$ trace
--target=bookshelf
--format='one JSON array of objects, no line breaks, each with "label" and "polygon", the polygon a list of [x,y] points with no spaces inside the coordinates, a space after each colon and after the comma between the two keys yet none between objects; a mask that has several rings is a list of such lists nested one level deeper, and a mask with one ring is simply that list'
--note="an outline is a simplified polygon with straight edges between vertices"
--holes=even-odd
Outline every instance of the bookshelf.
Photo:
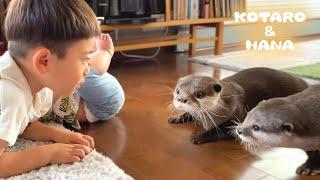
[{"label": "bookshelf", "polygon": [[[122,40],[114,42],[115,46],[115,51],[125,51],[157,47],[170,46],[178,44],[189,44],[189,52],[190,56],[194,56],[196,53],[196,44],[200,42],[207,41],[214,41],[215,47],[214,54],[218,55],[222,54],[224,23],[224,21],[233,20],[233,17],[215,17],[215,11],[216,7],[214,5],[218,2],[230,2],[233,0],[208,0],[209,6],[209,11],[206,18],[194,18],[190,19],[187,15],[186,8],[188,2],[185,0],[165,0],[165,9],[164,20],[162,21],[148,23],[134,24],[101,25],[101,30],[104,31],[120,30],[135,29],[150,28],[165,27],[185,25],[190,25],[190,30],[189,34],[179,35],[173,35],[161,36],[152,38],[144,39]],[[197,28],[202,26],[211,27],[216,29],[215,36],[199,37],[197,35]],[[172,5],[175,6],[178,1],[179,1],[181,8],[178,14],[174,12]],[[188,0],[191,1],[196,1],[201,2],[201,0]]]}]

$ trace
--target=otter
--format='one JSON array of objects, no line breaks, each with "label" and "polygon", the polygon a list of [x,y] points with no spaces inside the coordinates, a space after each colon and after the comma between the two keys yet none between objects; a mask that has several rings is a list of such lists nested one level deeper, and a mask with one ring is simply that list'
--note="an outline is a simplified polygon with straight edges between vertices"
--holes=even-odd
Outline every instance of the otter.
[{"label": "otter", "polygon": [[286,97],[276,98],[261,102],[249,112],[243,123],[238,125],[235,130],[235,132],[240,138],[246,149],[252,152],[262,151],[272,147],[298,148],[305,151],[308,157],[307,161],[296,170],[296,173],[302,175],[320,175],[320,95],[320,85],[314,85],[299,93]]},{"label": "otter", "polygon": [[246,116],[247,112],[257,105],[261,101],[276,97],[284,97],[301,91],[308,87],[307,83],[302,79],[280,71],[267,68],[251,68],[239,72],[229,77],[219,80],[209,77],[204,76],[190,75],[179,79],[173,94],[173,104],[176,109],[184,111],[186,113],[168,118],[169,123],[181,123],[191,121],[198,122],[198,126],[193,132],[191,136],[191,143],[198,144],[219,140],[234,139],[234,136],[228,133],[234,122],[242,122]]}]

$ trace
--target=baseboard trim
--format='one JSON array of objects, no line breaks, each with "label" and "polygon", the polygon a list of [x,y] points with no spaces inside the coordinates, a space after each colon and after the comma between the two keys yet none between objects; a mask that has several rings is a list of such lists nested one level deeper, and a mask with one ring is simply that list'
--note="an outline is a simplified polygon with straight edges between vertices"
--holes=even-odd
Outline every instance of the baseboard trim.
[{"label": "baseboard trim", "polygon": [[[245,42],[238,42],[236,43],[232,43],[224,44],[223,47],[223,51],[241,50],[244,50],[245,48]],[[302,41],[311,40],[315,38],[319,38],[320,40],[320,33],[316,33],[318,34],[303,35],[299,36],[290,37],[291,40],[297,42]],[[197,48],[196,51],[202,51],[211,50],[215,48],[215,46],[209,46],[207,47]],[[285,40],[289,38],[283,37],[282,37],[278,40]]]}]

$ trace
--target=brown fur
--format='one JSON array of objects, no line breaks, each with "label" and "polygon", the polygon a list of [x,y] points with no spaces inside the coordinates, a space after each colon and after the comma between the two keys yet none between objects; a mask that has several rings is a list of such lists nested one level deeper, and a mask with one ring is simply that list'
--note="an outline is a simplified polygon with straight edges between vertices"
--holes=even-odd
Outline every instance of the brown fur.
[{"label": "brown fur", "polygon": [[[237,133],[244,142],[253,145],[250,147],[255,147],[259,148],[262,146],[271,147],[299,148],[307,152],[308,160],[302,166],[297,169],[297,174],[308,175],[320,175],[320,152],[319,154],[320,146],[320,97],[320,85],[312,86],[299,93],[286,97],[271,99],[260,103],[253,109],[248,114],[244,122],[237,127]],[[252,128],[254,125],[259,127],[259,130],[254,131]]]},{"label": "brown fur", "polygon": [[[301,79],[283,72],[266,68],[251,68],[237,73],[220,81],[209,77],[191,75],[180,79],[176,87],[175,97],[174,102],[182,102],[187,99],[187,102],[182,104],[193,106],[198,105],[201,109],[210,109],[210,113],[205,115],[205,119],[201,123],[202,127],[196,130],[191,137],[191,141],[196,144],[225,139],[229,139],[233,137],[228,134],[228,126],[233,124],[231,120],[242,122],[246,116],[247,112],[257,105],[261,101],[276,97],[284,97],[299,92],[308,87],[307,83]],[[193,108],[185,109],[186,114],[169,118],[169,123],[180,123],[186,121],[184,117],[195,116],[192,112]],[[206,96],[201,100],[196,97],[196,92],[202,92]],[[216,85],[221,85],[221,91],[216,91],[214,87]],[[202,107],[199,106],[205,101],[207,103]],[[177,90],[182,91],[178,96]],[[210,121],[214,120],[215,125]],[[188,118],[189,122],[192,118]]]}]

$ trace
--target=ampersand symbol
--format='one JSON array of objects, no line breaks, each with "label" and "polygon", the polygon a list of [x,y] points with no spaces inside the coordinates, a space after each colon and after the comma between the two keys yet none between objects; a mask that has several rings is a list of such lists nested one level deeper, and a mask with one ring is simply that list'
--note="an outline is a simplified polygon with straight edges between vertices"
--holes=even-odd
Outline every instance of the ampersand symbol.
[{"label": "ampersand symbol", "polygon": [[275,32],[272,30],[272,26],[266,26],[265,31],[265,36],[271,37],[269,36],[275,36]]}]

